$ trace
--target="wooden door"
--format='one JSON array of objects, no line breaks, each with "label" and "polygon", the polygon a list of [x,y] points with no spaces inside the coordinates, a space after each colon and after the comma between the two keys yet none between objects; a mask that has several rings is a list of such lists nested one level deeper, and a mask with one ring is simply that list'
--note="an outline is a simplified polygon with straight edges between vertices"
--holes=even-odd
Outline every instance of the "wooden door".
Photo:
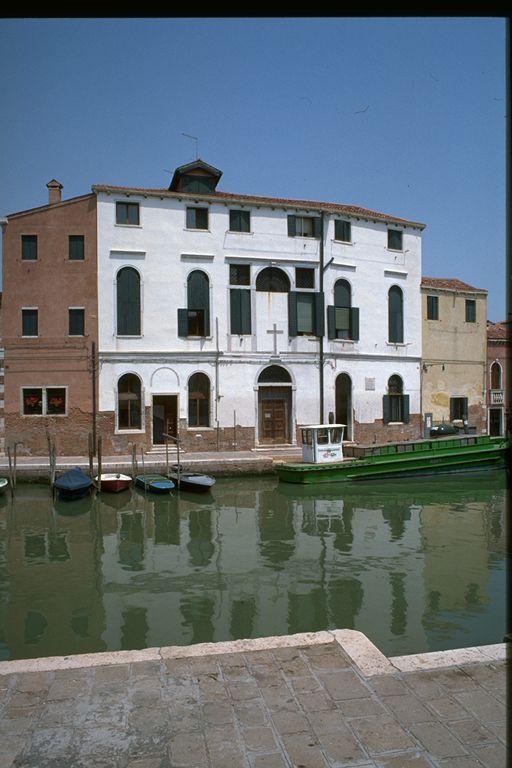
[{"label": "wooden door", "polygon": [[269,444],[284,443],[289,441],[288,430],[288,416],[287,401],[283,399],[266,399],[261,402],[261,442]]}]

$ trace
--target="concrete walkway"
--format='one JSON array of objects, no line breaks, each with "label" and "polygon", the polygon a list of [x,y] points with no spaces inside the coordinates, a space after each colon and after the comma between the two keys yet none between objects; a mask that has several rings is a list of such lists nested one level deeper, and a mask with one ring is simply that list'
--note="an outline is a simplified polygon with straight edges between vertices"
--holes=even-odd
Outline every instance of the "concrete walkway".
[{"label": "concrete walkway", "polygon": [[358,631],[342,630],[255,640],[0,663],[0,768],[219,768],[442,768],[504,768],[506,764],[506,662],[504,645],[387,659]]}]

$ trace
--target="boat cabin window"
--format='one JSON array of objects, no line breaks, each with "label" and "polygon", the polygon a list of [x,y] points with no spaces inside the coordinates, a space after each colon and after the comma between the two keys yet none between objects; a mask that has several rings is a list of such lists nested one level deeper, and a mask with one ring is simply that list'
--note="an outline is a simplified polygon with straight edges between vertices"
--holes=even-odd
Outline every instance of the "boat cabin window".
[{"label": "boat cabin window", "polygon": [[342,429],[340,428],[333,428],[330,430],[331,434],[331,443],[340,443],[342,440]]},{"label": "boat cabin window", "polygon": [[328,444],[329,440],[329,431],[326,429],[319,429],[317,435],[317,443],[320,445]]},{"label": "boat cabin window", "polygon": [[304,429],[306,430],[302,430],[302,444],[305,445],[312,445],[312,431],[309,429]]}]

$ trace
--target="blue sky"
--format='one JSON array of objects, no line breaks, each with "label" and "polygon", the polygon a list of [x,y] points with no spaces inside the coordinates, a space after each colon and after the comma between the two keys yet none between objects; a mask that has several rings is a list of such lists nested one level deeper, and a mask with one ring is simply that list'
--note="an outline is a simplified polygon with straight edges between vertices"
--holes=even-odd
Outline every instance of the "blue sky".
[{"label": "blue sky", "polygon": [[95,183],[158,187],[168,185],[174,168],[199,157],[224,171],[219,188],[225,191],[356,204],[427,224],[423,237],[423,275],[457,278],[489,291],[488,316],[494,322],[505,318],[505,48],[506,24],[503,18],[363,18],[199,19],[0,19],[0,70],[2,74],[2,120],[0,124],[0,216],[47,203],[46,183],[55,176],[64,186],[64,198],[88,193]]}]

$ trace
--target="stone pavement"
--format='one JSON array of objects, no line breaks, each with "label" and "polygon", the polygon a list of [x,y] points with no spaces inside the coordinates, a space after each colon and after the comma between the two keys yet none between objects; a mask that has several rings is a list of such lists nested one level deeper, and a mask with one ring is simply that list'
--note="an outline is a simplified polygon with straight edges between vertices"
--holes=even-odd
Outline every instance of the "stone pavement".
[{"label": "stone pavement", "polygon": [[506,764],[506,668],[505,645],[386,659],[363,634],[349,629],[256,640],[0,663],[0,768],[220,768],[446,768],[504,768]]}]

